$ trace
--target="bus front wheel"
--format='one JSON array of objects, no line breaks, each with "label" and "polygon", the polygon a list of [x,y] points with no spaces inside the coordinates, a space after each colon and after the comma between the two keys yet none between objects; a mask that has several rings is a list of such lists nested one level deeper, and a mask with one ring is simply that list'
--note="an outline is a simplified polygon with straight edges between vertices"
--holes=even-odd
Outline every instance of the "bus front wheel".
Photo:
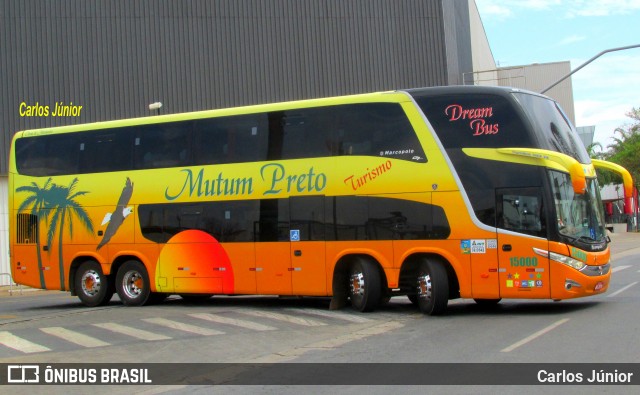
[{"label": "bus front wheel", "polygon": [[99,263],[92,260],[83,263],[76,272],[74,280],[74,286],[78,297],[85,306],[92,307],[106,305],[111,299],[114,293],[113,287],[110,286],[108,276],[105,276]]},{"label": "bus front wheel", "polygon": [[418,266],[416,282],[417,288],[417,304],[421,312],[430,315],[438,315],[443,313],[447,308],[449,292],[449,288],[447,272],[444,266],[438,262],[431,260],[426,260]]},{"label": "bus front wheel", "polygon": [[369,312],[374,310],[378,305],[381,299],[381,279],[379,270],[373,262],[360,258],[351,265],[349,276],[349,293],[352,307],[356,310],[362,312]]},{"label": "bus front wheel", "polygon": [[118,270],[116,278],[116,290],[123,304],[129,306],[141,306],[148,302],[150,295],[150,283],[147,271],[144,265],[140,261],[131,260],[124,263]]}]

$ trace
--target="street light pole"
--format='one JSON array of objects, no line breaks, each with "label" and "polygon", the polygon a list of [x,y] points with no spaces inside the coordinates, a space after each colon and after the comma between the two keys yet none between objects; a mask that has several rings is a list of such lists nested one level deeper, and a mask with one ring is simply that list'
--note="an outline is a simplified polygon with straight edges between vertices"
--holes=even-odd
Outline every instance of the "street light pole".
[{"label": "street light pole", "polygon": [[558,80],[554,83],[543,90],[539,93],[543,94],[560,83],[561,82],[593,61],[606,53],[636,48],[640,47],[640,43],[635,45],[615,48],[605,50],[599,53],[569,73]]}]

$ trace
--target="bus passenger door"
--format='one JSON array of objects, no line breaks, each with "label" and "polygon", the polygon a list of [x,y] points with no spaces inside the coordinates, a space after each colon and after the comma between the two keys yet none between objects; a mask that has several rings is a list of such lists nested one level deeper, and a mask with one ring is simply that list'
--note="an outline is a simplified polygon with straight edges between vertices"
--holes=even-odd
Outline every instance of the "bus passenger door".
[{"label": "bus passenger door", "polygon": [[327,296],[326,286],[324,222],[324,196],[319,196],[290,197],[290,232],[289,236],[290,242],[292,289],[293,295],[306,295]]},{"label": "bus passenger door", "polygon": [[532,187],[528,188],[508,188],[496,190],[497,204],[497,211],[499,274],[500,298],[550,298],[550,285],[549,258],[535,253],[535,248],[548,252],[549,246],[543,201],[540,188]]}]

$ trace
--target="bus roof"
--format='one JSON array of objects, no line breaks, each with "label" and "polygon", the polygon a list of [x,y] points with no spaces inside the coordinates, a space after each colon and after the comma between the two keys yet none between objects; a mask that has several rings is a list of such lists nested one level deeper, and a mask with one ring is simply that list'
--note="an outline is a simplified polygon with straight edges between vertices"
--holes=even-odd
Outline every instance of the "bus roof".
[{"label": "bus roof", "polygon": [[443,86],[405,89],[402,90],[416,97],[423,97],[436,96],[448,94],[464,95],[467,94],[492,94],[502,96],[506,96],[512,93],[520,92],[545,97],[545,96],[535,92],[517,88],[500,86],[488,86],[466,85],[460,85],[458,86]]},{"label": "bus roof", "polygon": [[302,108],[324,106],[349,103],[359,103],[387,101],[392,102],[402,102],[410,99],[404,95],[407,93],[415,97],[425,97],[449,94],[465,94],[478,93],[492,94],[504,96],[514,92],[522,92],[536,95],[540,95],[532,92],[509,87],[485,86],[445,86],[405,89],[350,95],[261,104],[197,111],[131,118],[43,128],[15,132],[14,138],[50,134],[94,130],[138,125],[162,123],[173,121],[188,120],[230,115],[237,115],[282,110],[294,108]]},{"label": "bus roof", "polygon": [[15,133],[14,138],[72,132],[85,131],[131,126],[151,124],[216,117],[230,115],[239,115],[293,109],[328,106],[340,104],[378,102],[401,102],[410,100],[402,91],[382,91],[370,93],[310,99],[273,103],[260,104],[190,112],[174,113],[163,115],[154,115],[142,117],[86,123],[19,131]]}]

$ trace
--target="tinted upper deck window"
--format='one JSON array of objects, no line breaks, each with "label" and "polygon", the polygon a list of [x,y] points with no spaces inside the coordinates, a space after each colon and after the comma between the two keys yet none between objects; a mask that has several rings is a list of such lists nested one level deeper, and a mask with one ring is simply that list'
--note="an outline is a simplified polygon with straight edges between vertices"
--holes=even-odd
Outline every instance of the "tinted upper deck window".
[{"label": "tinted upper deck window", "polygon": [[43,176],[105,172],[237,163],[272,160],[300,159],[349,155],[378,156],[420,162],[427,160],[418,138],[401,105],[397,103],[362,103],[288,110],[111,128],[75,133],[65,133],[17,139],[16,158],[18,170],[22,175]]},{"label": "tinted upper deck window", "polygon": [[16,158],[16,165],[19,173],[35,176],[49,176],[71,174],[78,172],[79,151],[80,144],[76,133],[60,135],[48,135],[18,139],[15,144]]},{"label": "tinted upper deck window", "polygon": [[421,162],[426,162],[425,155],[413,128],[401,106],[396,103],[367,103],[289,110],[270,114],[270,153],[278,150],[272,145],[281,143],[281,159],[291,159],[351,155],[378,156]]},{"label": "tinted upper deck window", "polygon": [[432,97],[418,97],[416,100],[432,125],[439,138],[446,149],[457,148],[498,148],[515,146],[533,148],[535,144],[530,132],[522,121],[521,114],[517,108],[504,97],[490,94],[459,94],[457,95],[444,95]]}]

